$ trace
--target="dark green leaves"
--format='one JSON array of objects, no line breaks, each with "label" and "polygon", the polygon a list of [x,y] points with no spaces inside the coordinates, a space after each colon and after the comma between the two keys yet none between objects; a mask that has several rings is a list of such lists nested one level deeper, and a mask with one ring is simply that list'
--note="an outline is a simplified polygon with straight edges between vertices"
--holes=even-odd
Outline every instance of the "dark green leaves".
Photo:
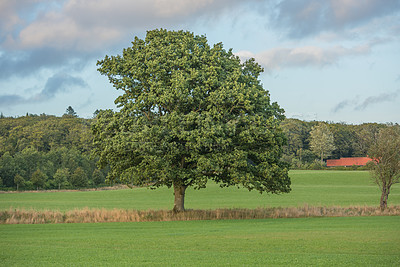
[{"label": "dark green leaves", "polygon": [[106,57],[98,63],[100,73],[107,76],[116,89],[120,89],[124,92],[115,102],[121,108],[119,112],[101,111],[93,128],[97,150],[100,156],[100,163],[111,167],[110,178],[120,178],[126,182],[140,185],[149,184],[156,186],[178,184],[186,186],[204,187],[208,179],[212,179],[224,186],[240,184],[249,189],[277,193],[290,191],[290,181],[287,174],[287,166],[280,159],[285,138],[279,127],[280,120],[284,119],[283,110],[275,103],[271,104],[268,92],[263,89],[258,78],[263,69],[252,59],[243,63],[229,51],[223,49],[222,42],[210,48],[205,37],[182,31],[175,32],[162,30],[148,31],[145,41],[136,37],[130,48],[124,49],[122,56]]}]

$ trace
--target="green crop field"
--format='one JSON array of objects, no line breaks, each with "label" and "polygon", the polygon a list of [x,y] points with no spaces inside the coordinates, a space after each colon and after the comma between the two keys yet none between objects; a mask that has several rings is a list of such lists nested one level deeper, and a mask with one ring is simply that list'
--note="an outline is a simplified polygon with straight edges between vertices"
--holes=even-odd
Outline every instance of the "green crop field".
[{"label": "green crop field", "polygon": [[[379,205],[380,192],[378,187],[372,183],[369,172],[365,171],[291,171],[290,176],[292,180],[292,193],[279,195],[260,194],[254,191],[250,192],[246,189],[233,187],[227,188],[221,188],[213,183],[209,183],[206,189],[196,190],[189,188],[186,194],[185,204],[188,209],[244,208],[271,207],[293,207],[302,206],[306,204],[314,206],[339,206],[362,205],[375,206]],[[172,189],[164,188],[153,190],[142,188],[121,190],[99,191],[55,192],[50,192],[7,194],[0,194],[0,210],[5,210],[10,208],[43,209],[64,211],[79,208],[134,209],[138,210],[159,209],[171,209],[173,204],[173,196]],[[392,188],[389,198],[389,205],[400,205],[400,187],[397,183]]]},{"label": "green crop field", "polygon": [[376,217],[345,217],[323,218],[244,220],[161,222],[123,223],[30,225],[0,225],[0,266],[150,266],[266,266],[270,265],[333,266],[400,266],[400,216],[378,216]]}]

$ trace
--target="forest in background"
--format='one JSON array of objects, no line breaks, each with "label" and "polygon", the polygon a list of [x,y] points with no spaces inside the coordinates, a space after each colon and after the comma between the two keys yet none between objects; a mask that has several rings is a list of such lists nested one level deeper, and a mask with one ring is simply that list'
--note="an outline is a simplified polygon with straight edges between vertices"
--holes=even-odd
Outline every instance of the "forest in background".
[{"label": "forest in background", "polygon": [[[107,174],[107,169],[99,170],[96,166],[97,159],[93,154],[93,138],[91,130],[91,125],[96,118],[90,119],[79,118],[70,106],[62,117],[43,114],[39,115],[28,114],[18,118],[0,116],[0,188],[6,190],[69,189],[95,187],[105,185],[105,178]],[[313,127],[323,124],[328,126],[329,130],[327,134],[333,137],[333,150],[325,154],[324,159],[337,159],[341,157],[365,157],[371,144],[379,130],[389,124],[368,123],[357,125],[341,123],[310,121],[304,121],[296,119],[286,119],[280,124],[287,137],[287,144],[283,149],[283,160],[291,164],[292,169],[320,169],[324,167],[320,162],[318,153],[314,151],[311,145]],[[395,127],[400,127],[396,123]]]},{"label": "forest in background", "polygon": [[[390,126],[399,127],[399,125],[390,123],[385,124],[373,123],[365,123],[357,125],[342,123],[311,121],[305,121],[289,118],[282,122],[281,126],[287,137],[287,144],[284,148],[283,154],[283,160],[291,164],[291,168],[296,169],[320,169],[327,163],[321,165],[318,154],[312,146],[312,141],[319,138],[324,139],[330,135],[332,141],[331,148],[324,156],[324,159],[338,159],[342,157],[367,157],[371,145],[375,140],[380,129]],[[317,135],[313,135],[313,129],[325,124],[328,131],[324,133],[324,138]]]},{"label": "forest in background", "polygon": [[6,188],[30,190],[43,189],[67,189],[96,187],[105,183],[106,170],[99,170],[96,166],[97,159],[92,154],[93,147],[92,145],[93,139],[91,131],[91,124],[93,119],[78,118],[74,111],[69,112],[60,117],[44,114],[38,115],[28,114],[23,117],[0,117],[0,187]]}]

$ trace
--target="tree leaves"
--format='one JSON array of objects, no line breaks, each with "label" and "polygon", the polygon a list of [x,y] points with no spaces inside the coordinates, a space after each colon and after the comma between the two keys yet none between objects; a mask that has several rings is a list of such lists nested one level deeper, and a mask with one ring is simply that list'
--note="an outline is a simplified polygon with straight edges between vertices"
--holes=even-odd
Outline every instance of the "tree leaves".
[{"label": "tree leaves", "polygon": [[109,179],[121,178],[124,182],[142,185],[148,183],[157,186],[177,184],[185,186],[205,187],[207,179],[212,179],[224,186],[240,184],[249,189],[277,193],[290,191],[290,180],[287,174],[287,166],[280,161],[285,138],[279,126],[280,121],[284,118],[283,111],[275,102],[271,104],[268,92],[263,89],[258,78],[263,69],[252,59],[243,63],[220,43],[211,47],[204,36],[196,36],[192,33],[180,31],[167,31],[162,29],[147,32],[145,40],[135,38],[131,47],[124,49],[122,56],[107,56],[98,63],[100,73],[107,76],[116,89],[121,89],[124,93],[114,101],[121,108],[118,112],[100,111],[93,127],[94,141],[102,165],[110,165]]},{"label": "tree leaves", "polygon": [[328,157],[335,148],[334,143],[334,139],[333,135],[326,124],[324,123],[320,123],[312,128],[310,135],[311,140],[310,141],[310,147],[313,152],[317,155],[320,155],[321,159],[321,164],[322,166],[323,158]]}]

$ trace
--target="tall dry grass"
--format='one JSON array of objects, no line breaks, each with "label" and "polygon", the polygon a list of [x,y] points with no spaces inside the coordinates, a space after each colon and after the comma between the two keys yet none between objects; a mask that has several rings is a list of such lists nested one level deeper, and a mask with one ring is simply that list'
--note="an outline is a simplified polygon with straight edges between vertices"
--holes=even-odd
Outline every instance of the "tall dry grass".
[{"label": "tall dry grass", "polygon": [[17,209],[11,209],[4,211],[0,211],[0,224],[37,224],[60,223],[92,223],[115,222],[136,222],[159,221],[210,220],[239,219],[289,218],[318,217],[338,217],[361,216],[400,216],[400,206],[391,206],[382,212],[379,207],[361,206],[339,207],[316,207],[306,205],[302,207],[272,208],[242,209],[227,209],[205,210],[189,210],[179,213],[175,213],[169,210],[148,210],[144,211],[116,209],[111,210],[103,209],[91,209],[87,208],[68,211],[64,212],[44,210],[45,211]]}]

